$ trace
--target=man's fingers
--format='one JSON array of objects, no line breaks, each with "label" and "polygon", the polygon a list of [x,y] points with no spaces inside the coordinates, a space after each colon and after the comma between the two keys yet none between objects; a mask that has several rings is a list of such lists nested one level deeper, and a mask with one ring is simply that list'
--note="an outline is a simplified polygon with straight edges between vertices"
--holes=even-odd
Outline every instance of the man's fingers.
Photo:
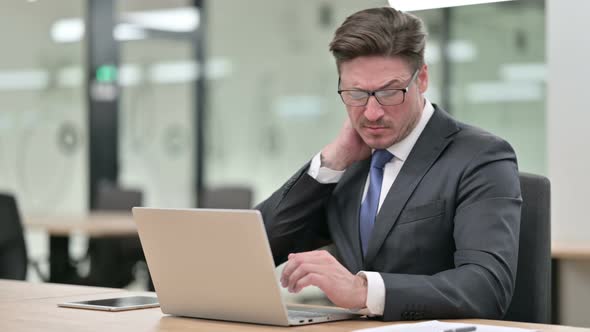
[{"label": "man's fingers", "polygon": [[288,261],[283,270],[280,281],[283,287],[287,287],[289,284],[290,277],[293,272],[303,263],[319,264],[329,264],[335,260],[331,254],[324,250],[317,250],[319,251],[314,251],[298,253],[294,254],[289,254]]},{"label": "man's fingers", "polygon": [[298,292],[302,290],[304,288],[311,285],[314,286],[319,287],[320,289],[326,293],[325,284],[326,277],[317,273],[308,273],[308,274],[303,277],[304,278],[299,279],[294,288],[294,292]]},{"label": "man's fingers", "polygon": [[288,287],[291,292],[295,291],[295,288],[298,281],[305,276],[310,273],[323,274],[327,272],[327,268],[325,265],[321,265],[310,263],[301,263],[298,267],[289,277],[287,284]]},{"label": "man's fingers", "polygon": [[296,293],[308,286],[315,286],[321,289],[330,300],[337,305],[349,308],[363,306],[366,301],[366,283],[364,287],[355,282],[356,277],[336,260],[328,251],[316,251],[293,254],[289,255],[288,260],[281,277],[281,283],[283,287],[287,287],[290,292]]},{"label": "man's fingers", "polygon": [[287,287],[290,276],[293,272],[299,265],[302,261],[302,257],[301,254],[289,254],[287,263],[286,264],[283,270],[280,281],[283,287]]}]

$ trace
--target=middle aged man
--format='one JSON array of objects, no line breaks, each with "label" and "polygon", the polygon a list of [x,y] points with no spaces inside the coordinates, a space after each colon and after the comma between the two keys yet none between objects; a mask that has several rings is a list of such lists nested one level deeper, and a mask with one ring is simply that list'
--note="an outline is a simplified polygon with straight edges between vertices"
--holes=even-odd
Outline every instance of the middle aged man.
[{"label": "middle aged man", "polygon": [[[388,7],[361,11],[352,15],[337,29],[329,48],[336,59],[339,75],[339,93],[348,111],[348,118],[337,137],[270,197],[258,206],[263,215],[276,264],[288,260],[281,277],[281,284],[294,293],[309,285],[318,286],[335,305],[350,308],[368,308],[372,314],[386,320],[477,317],[502,318],[510,303],[515,282],[521,204],[520,187],[515,153],[507,142],[480,129],[457,122],[422,96],[428,86],[428,66],[423,62],[426,33],[423,22],[415,16]],[[325,251],[313,251],[323,239],[334,243],[336,257]]]}]

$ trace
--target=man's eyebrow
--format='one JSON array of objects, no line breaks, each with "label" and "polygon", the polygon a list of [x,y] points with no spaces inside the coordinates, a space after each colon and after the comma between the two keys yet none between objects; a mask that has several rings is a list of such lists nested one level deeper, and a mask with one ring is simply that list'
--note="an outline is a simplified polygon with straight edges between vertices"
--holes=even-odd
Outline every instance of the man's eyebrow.
[{"label": "man's eyebrow", "polygon": [[396,86],[400,86],[398,85],[403,84],[404,81],[402,81],[398,79],[393,79],[389,81],[388,82],[381,86],[377,89],[375,90],[379,90],[387,88],[393,88],[391,87],[392,85]]},{"label": "man's eyebrow", "polygon": [[[391,87],[392,85],[397,86],[398,86],[404,82],[404,81],[397,79],[392,79],[379,87],[374,91],[379,90],[390,88],[392,89],[395,87]],[[353,86],[349,89],[352,89],[366,91],[368,91],[355,85],[351,85]]]}]

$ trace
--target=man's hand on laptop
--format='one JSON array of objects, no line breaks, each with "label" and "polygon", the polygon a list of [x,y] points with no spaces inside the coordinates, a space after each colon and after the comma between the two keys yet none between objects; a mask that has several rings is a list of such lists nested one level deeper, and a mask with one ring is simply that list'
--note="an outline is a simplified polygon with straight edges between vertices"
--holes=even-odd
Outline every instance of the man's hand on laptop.
[{"label": "man's hand on laptop", "polygon": [[307,286],[311,285],[319,287],[334,304],[340,307],[352,309],[360,309],[366,307],[367,288],[367,282],[362,276],[354,275],[343,266],[327,251],[322,250],[291,254],[288,257],[288,261],[283,271],[281,278],[281,285],[293,293],[297,293]]}]

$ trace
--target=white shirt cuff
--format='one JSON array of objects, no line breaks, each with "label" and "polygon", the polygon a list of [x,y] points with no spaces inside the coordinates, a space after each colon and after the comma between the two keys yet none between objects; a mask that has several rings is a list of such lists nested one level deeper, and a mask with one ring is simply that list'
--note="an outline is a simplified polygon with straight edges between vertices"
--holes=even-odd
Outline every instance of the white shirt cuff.
[{"label": "white shirt cuff", "polygon": [[381,273],[376,272],[360,271],[357,274],[365,277],[367,281],[367,295],[366,306],[368,310],[372,316],[382,316],[384,311],[385,299],[385,287],[383,279],[380,274]]},{"label": "white shirt cuff", "polygon": [[333,170],[329,168],[325,167],[321,167],[321,151],[315,155],[310,164],[307,174],[313,178],[320,183],[325,184],[333,183],[337,183],[341,178],[345,171],[341,171]]}]

